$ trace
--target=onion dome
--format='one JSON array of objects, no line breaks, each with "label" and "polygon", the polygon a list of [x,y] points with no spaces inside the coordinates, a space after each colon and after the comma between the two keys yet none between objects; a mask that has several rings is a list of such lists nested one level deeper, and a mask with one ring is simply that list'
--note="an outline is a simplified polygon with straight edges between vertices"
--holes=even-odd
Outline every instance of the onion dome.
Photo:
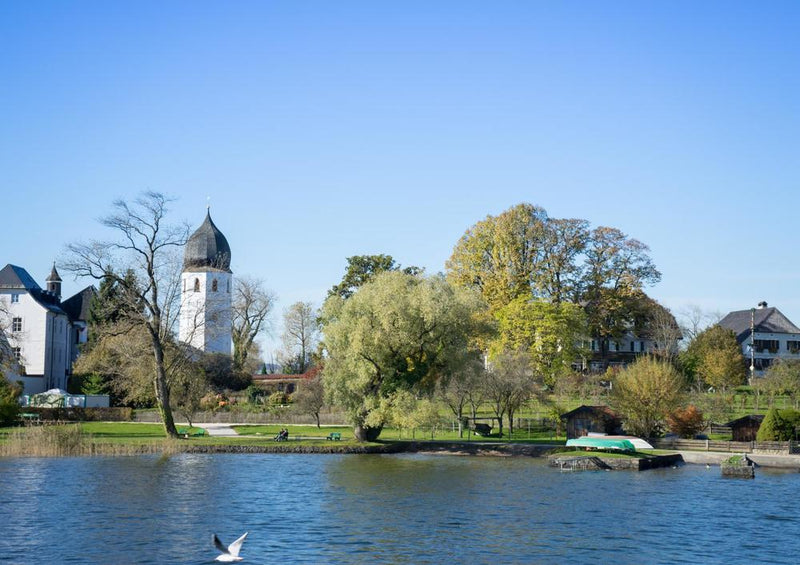
[{"label": "onion dome", "polygon": [[209,210],[203,223],[188,239],[185,249],[183,266],[184,270],[206,269],[210,268],[223,271],[230,272],[231,251],[227,240],[211,219]]}]

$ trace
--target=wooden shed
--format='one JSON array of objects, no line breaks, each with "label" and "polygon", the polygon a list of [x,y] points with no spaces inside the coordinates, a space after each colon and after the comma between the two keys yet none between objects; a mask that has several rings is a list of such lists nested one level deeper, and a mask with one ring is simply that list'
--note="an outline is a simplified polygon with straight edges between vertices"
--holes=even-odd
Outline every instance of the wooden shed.
[{"label": "wooden shed", "polygon": [[565,422],[567,437],[569,439],[585,436],[589,433],[602,433],[611,435],[622,434],[621,418],[607,406],[589,406],[583,405],[575,409],[560,416],[560,419]]},{"label": "wooden shed", "polygon": [[756,441],[757,432],[765,415],[757,414],[751,414],[729,422],[725,425],[731,428],[732,438],[733,441],[739,441],[743,442]]}]

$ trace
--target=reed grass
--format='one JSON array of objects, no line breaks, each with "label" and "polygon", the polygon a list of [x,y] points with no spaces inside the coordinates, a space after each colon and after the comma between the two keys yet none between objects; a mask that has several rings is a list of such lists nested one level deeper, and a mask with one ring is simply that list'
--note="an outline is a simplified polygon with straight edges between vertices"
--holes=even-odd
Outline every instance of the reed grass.
[{"label": "reed grass", "polygon": [[53,424],[18,428],[10,431],[0,446],[0,456],[31,457],[134,455],[158,453],[170,455],[182,451],[178,441],[168,439],[139,443],[121,443],[96,440],[91,434],[84,433],[79,425],[71,424]]}]

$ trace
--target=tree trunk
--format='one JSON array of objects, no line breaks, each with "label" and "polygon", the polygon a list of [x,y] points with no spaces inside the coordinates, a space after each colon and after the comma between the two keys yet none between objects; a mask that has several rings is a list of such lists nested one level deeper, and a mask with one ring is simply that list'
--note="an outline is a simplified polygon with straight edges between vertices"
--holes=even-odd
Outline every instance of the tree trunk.
[{"label": "tree trunk", "polygon": [[356,440],[360,442],[373,442],[377,440],[382,430],[382,426],[374,427],[370,427],[362,425],[356,425],[354,428],[354,435]]},{"label": "tree trunk", "polygon": [[156,365],[156,372],[154,380],[154,388],[159,412],[161,416],[165,431],[168,437],[175,438],[179,437],[174,421],[172,411],[170,404],[169,391],[164,364],[164,355],[162,346],[157,336],[151,336],[153,339],[153,346]]}]

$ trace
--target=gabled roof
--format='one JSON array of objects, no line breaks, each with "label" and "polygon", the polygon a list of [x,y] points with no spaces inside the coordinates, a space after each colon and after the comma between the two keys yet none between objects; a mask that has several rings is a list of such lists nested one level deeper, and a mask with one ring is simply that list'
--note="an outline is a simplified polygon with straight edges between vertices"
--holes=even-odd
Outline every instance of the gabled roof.
[{"label": "gabled roof", "polygon": [[765,416],[762,414],[750,414],[737,419],[736,419],[725,424],[725,426],[730,427],[735,427],[749,423],[753,422],[760,424],[763,420]]},{"label": "gabled roof", "polygon": [[0,272],[0,289],[13,289],[36,290],[41,290],[41,288],[24,268],[16,266],[8,263]]},{"label": "gabled roof", "polygon": [[590,406],[586,405],[583,405],[573,410],[560,415],[560,419],[567,419],[581,412],[586,412],[603,416],[604,418],[619,419],[619,415],[607,406],[603,405]]},{"label": "gabled roof", "polygon": [[57,296],[42,289],[24,268],[8,264],[0,271],[0,289],[15,290],[24,290],[40,305],[48,310],[58,314],[64,313],[60,306],[60,302]]},{"label": "gabled roof", "polygon": [[78,293],[61,303],[61,307],[67,314],[71,321],[88,321],[89,310],[92,299],[96,294],[96,289],[90,285],[82,290]]},{"label": "gabled roof", "polygon": [[734,331],[738,342],[742,343],[750,336],[751,318],[752,312],[754,329],[756,333],[800,333],[800,329],[796,326],[775,307],[761,307],[754,310],[744,310],[731,312],[718,323],[722,327]]}]

